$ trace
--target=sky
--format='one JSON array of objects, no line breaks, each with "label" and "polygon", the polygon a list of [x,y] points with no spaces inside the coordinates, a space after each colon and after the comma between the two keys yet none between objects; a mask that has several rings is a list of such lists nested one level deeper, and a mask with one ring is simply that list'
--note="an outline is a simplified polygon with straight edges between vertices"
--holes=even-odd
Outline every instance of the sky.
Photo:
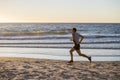
[{"label": "sky", "polygon": [[79,23],[120,23],[120,0],[0,0],[0,23],[9,22],[44,22],[54,22],[52,23],[67,22],[65,23],[69,22],[74,23],[74,22]]}]

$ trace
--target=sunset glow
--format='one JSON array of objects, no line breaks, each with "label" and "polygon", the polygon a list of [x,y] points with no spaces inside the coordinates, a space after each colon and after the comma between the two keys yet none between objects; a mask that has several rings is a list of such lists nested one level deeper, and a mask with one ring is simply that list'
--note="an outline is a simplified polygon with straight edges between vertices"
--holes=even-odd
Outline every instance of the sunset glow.
[{"label": "sunset glow", "polygon": [[0,0],[0,23],[7,22],[81,22],[85,23],[90,22],[94,22],[99,23],[103,22],[112,23],[120,23],[120,5],[120,0]]},{"label": "sunset glow", "polygon": [[12,22],[12,20],[2,17],[0,17],[0,21],[1,23],[4,22]]}]

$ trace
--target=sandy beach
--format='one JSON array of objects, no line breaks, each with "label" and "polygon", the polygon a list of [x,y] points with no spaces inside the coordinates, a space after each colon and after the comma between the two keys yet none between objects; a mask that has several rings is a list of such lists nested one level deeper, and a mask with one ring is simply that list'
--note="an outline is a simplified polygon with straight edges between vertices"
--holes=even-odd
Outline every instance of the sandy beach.
[{"label": "sandy beach", "polygon": [[57,60],[39,59],[26,58],[4,57],[0,57],[0,80],[119,80],[120,78],[120,61],[106,62],[93,62],[90,64],[89,62],[85,61],[76,61],[72,64],[68,64],[67,61]]}]

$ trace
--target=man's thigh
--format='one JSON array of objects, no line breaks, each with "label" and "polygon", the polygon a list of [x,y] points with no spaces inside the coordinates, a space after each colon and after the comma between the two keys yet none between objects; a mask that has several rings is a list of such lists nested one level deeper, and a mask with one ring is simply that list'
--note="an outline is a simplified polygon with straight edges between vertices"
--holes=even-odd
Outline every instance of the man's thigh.
[{"label": "man's thigh", "polygon": [[76,49],[72,48],[71,47],[70,52],[72,52]]}]

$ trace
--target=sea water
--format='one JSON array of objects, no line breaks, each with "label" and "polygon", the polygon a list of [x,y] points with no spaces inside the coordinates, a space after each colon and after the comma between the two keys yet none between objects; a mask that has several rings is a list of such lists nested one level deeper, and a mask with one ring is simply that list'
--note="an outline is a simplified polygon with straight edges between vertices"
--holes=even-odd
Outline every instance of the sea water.
[{"label": "sea water", "polygon": [[[17,54],[18,58],[21,54],[19,53],[22,53],[23,57],[32,55],[31,57],[37,58],[35,56],[35,55],[39,58],[56,59],[67,60],[69,60],[69,50],[73,45],[74,44],[70,41],[71,37],[71,30],[73,27],[77,28],[77,32],[84,36],[84,38],[81,44],[81,51],[84,53],[93,57],[95,61],[102,61],[100,60],[109,61],[109,60],[116,61],[120,61],[120,24],[118,23],[0,23],[0,55],[3,56],[10,56],[10,54],[14,56],[13,57]],[[75,52],[75,60],[84,60],[84,58],[78,57],[78,56]],[[33,50],[32,52],[31,54],[31,50]],[[37,56],[40,55],[39,57]]]}]

